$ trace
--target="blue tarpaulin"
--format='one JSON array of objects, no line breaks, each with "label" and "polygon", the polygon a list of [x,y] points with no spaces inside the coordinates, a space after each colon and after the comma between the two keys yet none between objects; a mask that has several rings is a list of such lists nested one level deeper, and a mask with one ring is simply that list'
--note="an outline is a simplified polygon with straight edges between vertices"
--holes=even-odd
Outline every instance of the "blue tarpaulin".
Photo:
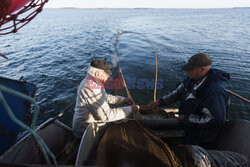
[{"label": "blue tarpaulin", "polygon": [[[0,102],[0,155],[3,153],[16,142],[16,139],[20,131],[20,127],[10,119],[10,118],[2,104]],[[21,120],[22,121],[26,121],[31,118],[30,117],[30,103],[26,100],[7,93],[3,91],[3,94],[7,102],[17,119]],[[36,91],[36,87],[34,84],[28,83],[24,81],[13,80],[11,79],[0,77],[0,84],[4,86],[12,89],[25,94],[29,96],[34,97]]]}]

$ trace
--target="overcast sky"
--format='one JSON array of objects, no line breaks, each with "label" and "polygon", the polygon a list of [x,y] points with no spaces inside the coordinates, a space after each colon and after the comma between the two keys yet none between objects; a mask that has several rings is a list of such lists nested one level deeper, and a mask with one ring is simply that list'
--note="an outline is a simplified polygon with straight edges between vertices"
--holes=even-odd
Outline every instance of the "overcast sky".
[{"label": "overcast sky", "polygon": [[250,7],[250,0],[49,0],[45,7],[50,8],[72,7],[85,8],[221,8],[242,7]]}]

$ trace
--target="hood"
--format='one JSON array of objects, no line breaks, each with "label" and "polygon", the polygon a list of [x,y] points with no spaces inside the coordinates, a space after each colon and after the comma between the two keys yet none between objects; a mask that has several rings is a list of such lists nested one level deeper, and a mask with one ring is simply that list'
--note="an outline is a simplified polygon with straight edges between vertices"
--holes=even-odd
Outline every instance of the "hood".
[{"label": "hood", "polygon": [[[222,82],[226,81],[230,79],[230,74],[225,72],[221,70],[215,69],[212,68],[208,73],[207,77],[203,83],[203,84],[200,85],[198,89],[201,89],[212,82]],[[184,86],[187,90],[191,90],[193,86],[194,80],[191,80],[188,76],[183,82]]]},{"label": "hood", "polygon": [[230,78],[230,74],[221,70],[215,69],[211,69],[208,74],[208,80],[219,81],[217,80],[222,81],[228,81]]}]

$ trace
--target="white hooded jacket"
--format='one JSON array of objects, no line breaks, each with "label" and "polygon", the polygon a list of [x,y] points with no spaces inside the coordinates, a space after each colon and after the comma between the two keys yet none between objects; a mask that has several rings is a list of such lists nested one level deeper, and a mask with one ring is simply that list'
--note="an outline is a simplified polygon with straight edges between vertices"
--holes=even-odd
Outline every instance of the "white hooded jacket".
[{"label": "white hooded jacket", "polygon": [[95,67],[91,67],[89,70],[87,75],[81,83],[78,89],[76,101],[75,111],[72,125],[73,129],[73,133],[77,138],[81,138],[83,134],[89,123],[96,122],[108,122],[120,120],[126,118],[132,111],[131,106],[116,108],[111,109],[109,104],[118,104],[122,102],[126,98],[119,96],[114,96],[106,93],[104,86],[99,80],[91,75],[91,68],[93,69]]}]

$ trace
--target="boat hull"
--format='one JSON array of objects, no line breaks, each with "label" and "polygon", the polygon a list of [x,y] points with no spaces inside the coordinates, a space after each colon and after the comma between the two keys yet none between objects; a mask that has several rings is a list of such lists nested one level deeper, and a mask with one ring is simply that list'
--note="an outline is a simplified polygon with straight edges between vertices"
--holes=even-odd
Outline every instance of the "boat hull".
[{"label": "boat hull", "polygon": [[[55,121],[51,118],[41,125],[36,130],[38,134],[44,141],[47,145],[49,149],[53,152],[59,164],[74,164],[76,155],[78,148],[78,142],[73,135],[71,129],[67,126],[59,121]],[[5,164],[16,164],[31,165],[46,164],[46,162],[41,151],[33,137],[29,134],[22,139],[5,152],[0,158],[0,163]],[[70,157],[74,160],[71,162]],[[75,151],[75,155],[73,155],[74,153]]]}]

